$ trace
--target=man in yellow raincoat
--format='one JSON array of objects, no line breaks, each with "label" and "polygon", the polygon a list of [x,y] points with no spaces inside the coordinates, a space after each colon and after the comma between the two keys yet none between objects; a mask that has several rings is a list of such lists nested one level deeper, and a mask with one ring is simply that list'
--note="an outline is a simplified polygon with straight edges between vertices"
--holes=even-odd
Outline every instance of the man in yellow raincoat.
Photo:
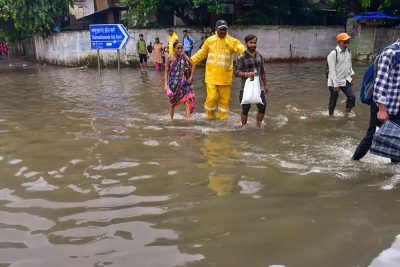
[{"label": "man in yellow raincoat", "polygon": [[233,54],[235,53],[239,55],[243,53],[246,49],[244,45],[238,40],[228,35],[228,27],[226,21],[220,19],[216,24],[216,34],[206,39],[201,48],[196,54],[191,57],[194,65],[195,65],[207,58],[206,65],[205,81],[207,92],[207,97],[204,106],[208,119],[227,119],[229,115],[229,108],[231,91],[233,68]]},{"label": "man in yellow raincoat", "polygon": [[171,29],[169,29],[168,42],[168,44],[169,54],[172,55],[174,54],[173,45],[174,42],[179,40],[179,38],[177,34]]}]

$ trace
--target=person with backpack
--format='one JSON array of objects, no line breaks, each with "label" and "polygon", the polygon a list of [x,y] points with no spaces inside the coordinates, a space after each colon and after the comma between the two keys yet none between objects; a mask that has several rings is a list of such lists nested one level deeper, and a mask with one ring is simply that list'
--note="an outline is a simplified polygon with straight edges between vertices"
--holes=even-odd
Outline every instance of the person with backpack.
[{"label": "person with backpack", "polygon": [[[376,131],[376,127],[381,127],[384,121],[389,119],[400,125],[400,38],[399,40],[383,49],[383,50],[375,59],[365,72],[360,94],[360,98],[362,103],[370,105],[370,122],[366,134],[357,147],[352,157],[353,160],[359,160],[363,158],[370,149],[373,141],[374,135]],[[392,162],[398,162],[398,161],[392,158]]]},{"label": "person with backpack", "polygon": [[190,57],[193,49],[193,46],[195,42],[194,38],[190,35],[188,34],[188,30],[184,29],[186,30],[183,30],[183,37],[182,42],[184,46],[184,53],[189,57]]},{"label": "person with backpack", "polygon": [[336,36],[336,39],[338,44],[335,49],[331,51],[327,57],[328,73],[327,77],[328,81],[327,82],[330,93],[329,104],[328,108],[329,116],[333,116],[340,90],[346,95],[347,99],[346,104],[345,115],[349,116],[353,114],[352,110],[355,106],[355,97],[354,93],[352,89],[352,85],[354,72],[352,68],[352,62],[351,53],[348,48],[350,37],[347,33],[341,33]]}]

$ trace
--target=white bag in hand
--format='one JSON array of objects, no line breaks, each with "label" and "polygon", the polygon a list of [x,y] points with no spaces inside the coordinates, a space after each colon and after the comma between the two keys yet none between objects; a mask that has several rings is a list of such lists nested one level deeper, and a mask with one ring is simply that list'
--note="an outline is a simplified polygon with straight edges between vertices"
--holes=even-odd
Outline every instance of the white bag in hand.
[{"label": "white bag in hand", "polygon": [[242,99],[241,104],[256,104],[260,103],[263,104],[261,97],[260,98],[261,93],[260,84],[260,80],[258,76],[255,76],[253,80],[251,78],[247,78],[243,91],[243,95]]}]

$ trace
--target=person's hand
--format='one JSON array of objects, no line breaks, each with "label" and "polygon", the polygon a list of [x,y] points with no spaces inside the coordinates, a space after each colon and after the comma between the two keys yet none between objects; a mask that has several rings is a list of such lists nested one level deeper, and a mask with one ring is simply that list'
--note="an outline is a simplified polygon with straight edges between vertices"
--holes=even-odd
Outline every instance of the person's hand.
[{"label": "person's hand", "polygon": [[377,115],[377,119],[382,122],[383,122],[389,119],[389,117],[386,111],[384,110],[380,111],[379,111]]},{"label": "person's hand", "polygon": [[271,90],[268,85],[264,85],[264,91],[266,94],[271,92]]},{"label": "person's hand", "polygon": [[254,72],[248,72],[244,75],[247,75],[247,77],[252,78],[254,78],[255,74]]},{"label": "person's hand", "polygon": [[193,77],[189,77],[188,81],[187,79],[188,84],[192,84],[193,80]]},{"label": "person's hand", "polygon": [[339,92],[340,88],[341,87],[334,87],[334,89],[332,89],[336,92]]}]

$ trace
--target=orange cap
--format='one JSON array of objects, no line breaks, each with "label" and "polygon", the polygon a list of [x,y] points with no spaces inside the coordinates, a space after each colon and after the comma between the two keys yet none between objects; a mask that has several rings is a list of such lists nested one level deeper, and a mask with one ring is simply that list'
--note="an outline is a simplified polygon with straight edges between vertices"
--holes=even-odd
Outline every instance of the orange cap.
[{"label": "orange cap", "polygon": [[345,41],[351,38],[347,33],[341,33],[337,35],[336,38],[337,42],[344,41]]}]

